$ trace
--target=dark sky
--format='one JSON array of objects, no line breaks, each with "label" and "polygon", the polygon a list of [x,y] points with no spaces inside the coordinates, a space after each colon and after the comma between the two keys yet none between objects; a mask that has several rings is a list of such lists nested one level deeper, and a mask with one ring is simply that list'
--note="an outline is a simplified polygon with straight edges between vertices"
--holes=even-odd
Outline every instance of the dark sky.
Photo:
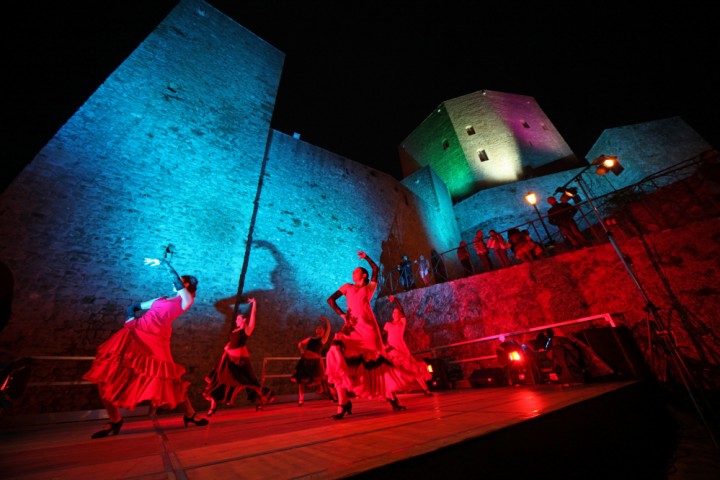
[{"label": "dark sky", "polygon": [[[677,2],[641,10],[627,1],[616,5],[604,2],[422,1],[347,2],[334,1],[212,0],[208,2],[286,54],[272,127],[288,134],[297,132],[307,141],[400,178],[397,145],[443,101],[483,89],[533,96],[578,156],[583,157],[604,129],[679,115],[716,148],[720,145],[720,104],[718,62],[720,46],[716,17],[707,3]],[[2,34],[6,62],[2,135],[3,187],[29,162],[72,114],[175,6],[178,0],[79,0],[57,1],[23,0],[3,7]]]}]

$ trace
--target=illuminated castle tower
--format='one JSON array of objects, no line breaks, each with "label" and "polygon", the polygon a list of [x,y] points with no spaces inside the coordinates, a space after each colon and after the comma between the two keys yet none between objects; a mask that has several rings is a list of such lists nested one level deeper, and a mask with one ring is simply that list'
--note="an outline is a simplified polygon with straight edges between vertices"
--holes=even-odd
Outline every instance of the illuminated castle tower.
[{"label": "illuminated castle tower", "polygon": [[483,90],[445,101],[416,128],[400,145],[399,151],[404,177],[428,165],[446,184],[454,202],[459,201],[481,190],[579,166],[576,157],[549,119],[532,97],[514,94]]}]

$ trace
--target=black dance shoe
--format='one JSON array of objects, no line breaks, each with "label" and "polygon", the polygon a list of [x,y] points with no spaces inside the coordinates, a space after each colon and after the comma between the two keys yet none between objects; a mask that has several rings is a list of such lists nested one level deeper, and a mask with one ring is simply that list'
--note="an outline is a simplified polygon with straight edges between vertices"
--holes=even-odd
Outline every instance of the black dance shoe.
[{"label": "black dance shoe", "polygon": [[351,415],[352,413],[352,405],[351,401],[348,401],[348,402],[340,406],[342,410],[338,413],[332,416],[335,420],[339,420],[343,418],[345,414]]},{"label": "black dance shoe", "polygon": [[187,427],[189,423],[192,423],[197,426],[204,426],[209,424],[209,420],[205,418],[202,418],[198,420],[195,419],[196,413],[195,413],[190,417],[189,417],[185,415],[183,417],[184,426]]},{"label": "black dance shoe", "polygon": [[108,422],[106,428],[95,433],[90,437],[93,439],[102,438],[106,437],[110,435],[117,435],[121,429],[122,425],[123,425],[124,419],[120,418],[122,419],[118,422]]},{"label": "black dance shoe", "polygon": [[261,393],[262,403],[265,404],[271,403],[275,401],[275,396],[273,392],[273,391],[266,387],[262,387]]},{"label": "black dance shoe", "polygon": [[395,398],[396,399],[387,399],[388,402],[392,404],[393,411],[404,411],[408,409],[404,406],[399,404],[399,399]]}]

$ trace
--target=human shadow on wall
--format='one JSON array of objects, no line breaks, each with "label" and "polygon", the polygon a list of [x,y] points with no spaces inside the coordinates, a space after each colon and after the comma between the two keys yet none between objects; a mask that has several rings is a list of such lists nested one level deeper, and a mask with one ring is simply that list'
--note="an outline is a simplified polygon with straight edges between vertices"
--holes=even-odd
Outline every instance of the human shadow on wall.
[{"label": "human shadow on wall", "polygon": [[[250,341],[250,349],[273,354],[287,352],[295,353],[296,340],[289,342],[277,341],[287,336],[294,338],[305,333],[307,329],[304,315],[287,307],[301,304],[301,296],[296,293],[300,291],[294,269],[275,245],[269,241],[261,240],[254,240],[251,247],[255,250],[264,250],[268,252],[274,261],[274,267],[268,273],[270,289],[247,290],[243,288],[240,301],[244,303],[248,298],[255,298],[258,306],[256,331]],[[215,302],[214,306],[225,318],[225,333],[230,332],[235,325],[235,305],[237,298],[235,294]],[[254,267],[251,253],[248,271],[254,268],[263,268],[263,266]]]}]

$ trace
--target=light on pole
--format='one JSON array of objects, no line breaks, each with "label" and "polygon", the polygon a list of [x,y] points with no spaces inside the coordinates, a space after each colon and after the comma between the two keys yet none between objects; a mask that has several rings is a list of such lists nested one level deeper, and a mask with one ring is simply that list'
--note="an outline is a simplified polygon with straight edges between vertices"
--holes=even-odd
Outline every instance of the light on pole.
[{"label": "light on pole", "polygon": [[526,201],[533,206],[538,216],[547,236],[548,240],[548,245],[552,245],[554,243],[547,227],[544,221],[540,212],[537,207],[537,198],[535,193],[528,193],[525,197]]},{"label": "light on pole", "polygon": [[[640,280],[635,273],[630,258],[623,253],[615,240],[613,233],[608,227],[600,212],[587,191],[583,175],[589,168],[596,166],[596,174],[603,176],[610,170],[616,175],[620,174],[624,169],[615,157],[602,155],[593,161],[565,184],[556,191],[566,193],[571,197],[574,192],[569,192],[567,186],[573,182],[577,183],[597,217],[599,223],[633,283],[645,302],[645,311],[649,314],[647,319],[648,341],[648,350],[652,359],[652,340],[653,336],[659,339],[664,350],[668,355],[669,360],[675,364],[675,369],[700,417],[707,429],[715,446],[720,447],[711,430],[700,406],[696,400],[690,385],[692,374],[683,359],[675,343],[668,333],[668,329],[660,315],[659,310],[649,297]],[[651,316],[654,321],[654,329],[651,323]]]}]

